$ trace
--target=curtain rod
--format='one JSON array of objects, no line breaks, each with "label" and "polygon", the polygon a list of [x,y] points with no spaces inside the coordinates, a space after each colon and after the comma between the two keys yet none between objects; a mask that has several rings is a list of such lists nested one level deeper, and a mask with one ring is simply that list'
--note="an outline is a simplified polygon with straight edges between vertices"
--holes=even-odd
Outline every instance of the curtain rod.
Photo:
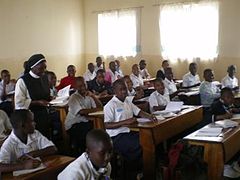
[{"label": "curtain rod", "polygon": [[[154,6],[160,6],[165,5],[178,4],[193,3],[197,3],[203,0],[189,0],[187,1],[183,1],[169,2],[164,2],[160,3],[151,5]],[[217,0],[212,0],[215,1]]]},{"label": "curtain rod", "polygon": [[92,11],[92,13],[98,13],[96,14],[106,12],[117,11],[121,10],[134,9],[140,8],[140,9],[145,7],[143,6],[138,6],[136,7],[132,7],[124,8],[112,9],[104,10],[96,11]]}]

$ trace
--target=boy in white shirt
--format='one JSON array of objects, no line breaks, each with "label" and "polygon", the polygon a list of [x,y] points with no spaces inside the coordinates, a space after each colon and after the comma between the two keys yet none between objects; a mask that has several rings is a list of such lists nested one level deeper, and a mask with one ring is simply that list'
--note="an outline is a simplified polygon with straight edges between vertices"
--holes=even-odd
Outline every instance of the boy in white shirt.
[{"label": "boy in white shirt", "polygon": [[157,79],[154,81],[154,85],[155,91],[150,95],[149,99],[150,111],[152,112],[162,110],[164,110],[170,100],[169,94],[167,89],[165,88],[164,84],[161,79]]},{"label": "boy in white shirt", "polygon": [[81,153],[85,151],[85,141],[86,135],[92,128],[92,123],[88,121],[89,120],[85,117],[90,113],[96,111],[97,106],[98,107],[102,107],[102,106],[101,102],[97,99],[95,95],[89,91],[87,91],[85,83],[83,77],[76,77],[76,87],[77,91],[73,94],[70,97],[68,104],[69,107],[68,112],[65,123],[65,128],[70,137],[71,142],[74,147],[75,152],[74,152],[78,157],[79,153]]},{"label": "boy in white shirt", "polygon": [[126,84],[128,92],[128,96],[135,96],[136,95],[136,91],[134,90],[132,81],[131,80],[129,75],[125,75],[124,78],[124,80]]},{"label": "boy in white shirt", "polygon": [[120,67],[120,61],[119,60],[115,60],[116,71],[119,77],[123,77],[124,76],[123,72]]},{"label": "boy in white shirt", "polygon": [[86,152],[85,152],[79,157],[65,168],[58,176],[58,180],[83,180],[110,179],[111,167],[110,162],[109,164],[111,157],[113,148],[111,139],[108,134],[104,131],[99,129],[94,129],[89,132],[86,137],[86,147],[87,145]]},{"label": "boy in white shirt", "polygon": [[190,63],[189,66],[189,72],[183,76],[183,81],[182,86],[185,88],[190,88],[195,87],[200,85],[200,79],[198,74],[197,73],[197,64],[193,62],[194,63]]},{"label": "boy in white shirt", "polygon": [[145,60],[142,60],[139,62],[140,74],[143,79],[147,79],[151,78],[151,77],[147,69],[146,68],[147,65]]},{"label": "boy in white shirt", "polygon": [[165,69],[165,79],[163,81],[165,87],[168,91],[171,99],[176,96],[177,96],[177,94],[181,91],[178,91],[175,83],[173,79],[173,74],[172,69],[173,68],[169,67]]},{"label": "boy in white shirt", "polygon": [[11,122],[13,129],[12,133],[8,137],[3,144],[0,151],[0,166],[1,172],[7,172],[19,170],[24,169],[30,169],[38,167],[41,163],[40,161],[33,158],[40,157],[44,157],[56,153],[56,148],[52,142],[42,135],[39,131],[35,130],[35,124],[33,114],[28,110],[20,109],[22,110],[15,110],[11,117]]},{"label": "boy in white shirt", "polygon": [[135,105],[132,102],[127,96],[127,88],[123,80],[119,79],[113,83],[113,90],[115,95],[104,107],[104,120],[107,133],[109,134],[113,141],[113,146],[115,150],[121,154],[124,158],[130,162],[135,162],[135,165],[139,164],[142,157],[142,151],[141,147],[139,143],[139,134],[135,132],[131,132],[127,126],[136,123],[137,121],[134,115],[150,119],[154,121],[156,120],[156,117],[141,110]]},{"label": "boy in white shirt", "polygon": [[99,69],[103,69],[105,72],[105,61],[104,63],[102,59],[100,56],[96,57],[96,65],[94,70],[96,74]]},{"label": "boy in white shirt", "polygon": [[228,74],[223,78],[221,84],[222,84],[222,88],[227,87],[231,88],[231,89],[235,90],[239,88],[238,85],[238,80],[235,76],[236,72],[236,66],[234,65],[230,65],[227,70]]},{"label": "boy in white shirt", "polygon": [[130,77],[133,83],[133,87],[135,88],[139,86],[142,86],[143,88],[144,84],[144,83],[139,71],[139,66],[136,64],[135,63],[132,67],[132,75],[131,73]]},{"label": "boy in white shirt", "polygon": [[83,76],[85,81],[87,82],[93,80],[96,76],[96,72],[94,70],[94,64],[93,63],[89,63],[88,65],[88,69],[84,74]]}]

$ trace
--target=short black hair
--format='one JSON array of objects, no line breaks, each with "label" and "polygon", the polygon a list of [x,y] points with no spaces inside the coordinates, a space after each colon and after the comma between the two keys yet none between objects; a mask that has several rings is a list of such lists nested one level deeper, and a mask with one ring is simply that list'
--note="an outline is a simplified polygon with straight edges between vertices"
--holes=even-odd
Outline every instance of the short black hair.
[{"label": "short black hair", "polygon": [[194,62],[193,62],[189,64],[189,70],[190,68],[190,67],[198,65]]},{"label": "short black hair", "polygon": [[227,72],[229,72],[231,70],[236,69],[236,65],[231,65],[229,66],[228,67]]},{"label": "short black hair", "polygon": [[162,66],[164,63],[168,63],[168,60],[163,60],[162,62]]},{"label": "short black hair", "polygon": [[140,59],[139,65],[143,63],[147,64],[146,63],[146,62],[143,58],[141,61]]},{"label": "short black hair", "polygon": [[233,94],[231,88],[227,87],[224,87],[221,91],[221,96],[225,95],[226,94],[231,94],[232,95]]},{"label": "short black hair", "polygon": [[158,82],[163,83],[163,80],[161,78],[157,78],[154,80],[154,84]]},{"label": "short black hair", "polygon": [[111,143],[111,139],[110,137],[104,130],[100,129],[94,129],[92,130],[87,133],[86,140],[86,144],[87,148],[95,148],[98,144],[99,143]]},{"label": "short black hair", "polygon": [[10,118],[10,121],[12,125],[13,129],[17,129],[18,128],[24,124],[28,118],[31,112],[30,110],[24,109],[18,109],[20,110],[15,110],[12,114]]},{"label": "short black hair", "polygon": [[102,73],[105,73],[105,70],[104,69],[100,69],[96,72],[96,76]]},{"label": "short black hair", "polygon": [[212,72],[212,69],[207,68],[206,70],[205,68],[203,75],[204,73],[204,77],[207,73]]},{"label": "short black hair", "polygon": [[46,71],[45,74],[49,76],[49,75],[54,76],[56,76],[54,72],[52,71]]},{"label": "short black hair", "polygon": [[81,76],[77,76],[79,77],[75,77],[75,81],[81,81],[85,82],[84,78]]},{"label": "short black hair", "polygon": [[1,75],[2,77],[3,73],[9,73],[9,71],[5,69],[1,71]]},{"label": "short black hair", "polygon": [[102,59],[99,55],[97,58],[96,56],[96,61],[99,59],[103,60]]},{"label": "short black hair", "polygon": [[113,91],[114,91],[119,87],[117,86],[122,85],[126,86],[124,81],[122,77],[121,79],[119,79],[115,81],[114,82],[112,86],[113,87]]},{"label": "short black hair", "polygon": [[73,65],[68,65],[67,67],[67,71],[69,68],[77,68]]},{"label": "short black hair", "polygon": [[129,78],[130,80],[130,76],[128,75],[126,75],[122,78],[127,79]]}]

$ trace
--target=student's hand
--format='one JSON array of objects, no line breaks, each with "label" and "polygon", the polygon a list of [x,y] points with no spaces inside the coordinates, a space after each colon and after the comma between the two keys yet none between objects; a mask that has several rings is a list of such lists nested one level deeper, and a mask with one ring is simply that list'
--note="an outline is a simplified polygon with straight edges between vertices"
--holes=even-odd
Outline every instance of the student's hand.
[{"label": "student's hand", "polygon": [[155,115],[151,114],[149,114],[149,119],[152,121],[157,121],[157,119]]},{"label": "student's hand", "polygon": [[32,160],[34,159],[27,159],[29,160],[25,160],[23,163],[23,168],[26,169],[30,169],[37,168],[41,163],[42,162],[36,159]]},{"label": "student's hand", "polygon": [[108,94],[107,90],[102,91],[104,92],[99,93],[99,96],[102,97],[108,95]]},{"label": "student's hand", "polygon": [[90,96],[91,97],[95,96],[91,91],[87,91],[86,94],[86,96]]},{"label": "student's hand", "polygon": [[124,124],[127,125],[135,124],[137,121],[138,120],[134,117],[132,118],[130,118],[124,121]]},{"label": "student's hand", "polygon": [[49,104],[49,102],[45,100],[38,100],[38,105],[43,106],[48,106]]}]

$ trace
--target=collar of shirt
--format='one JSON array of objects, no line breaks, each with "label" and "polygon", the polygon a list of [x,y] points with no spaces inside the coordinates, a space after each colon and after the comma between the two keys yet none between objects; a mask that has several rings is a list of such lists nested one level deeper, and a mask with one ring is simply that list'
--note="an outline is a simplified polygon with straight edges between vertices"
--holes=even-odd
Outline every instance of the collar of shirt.
[{"label": "collar of shirt", "polygon": [[10,135],[11,138],[14,144],[18,145],[17,146],[21,148],[25,148],[30,145],[33,141],[34,140],[30,137],[29,133],[27,139],[27,144],[24,144],[14,133],[14,131],[12,131]]},{"label": "collar of shirt", "polygon": [[170,81],[169,79],[165,78],[165,80],[163,81],[165,81],[169,84],[174,83],[174,81],[172,80]]},{"label": "collar of shirt", "polygon": [[227,78],[232,81],[236,78],[235,77],[234,75],[232,79],[227,73]]},{"label": "collar of shirt", "polygon": [[128,101],[129,96],[126,97],[124,101],[125,102],[123,102],[116,97],[116,95],[113,96],[113,101],[117,101],[115,102],[123,104]]},{"label": "collar of shirt", "polygon": [[40,78],[41,77],[35,74],[31,71],[29,73],[32,77],[38,79],[36,78]]}]

